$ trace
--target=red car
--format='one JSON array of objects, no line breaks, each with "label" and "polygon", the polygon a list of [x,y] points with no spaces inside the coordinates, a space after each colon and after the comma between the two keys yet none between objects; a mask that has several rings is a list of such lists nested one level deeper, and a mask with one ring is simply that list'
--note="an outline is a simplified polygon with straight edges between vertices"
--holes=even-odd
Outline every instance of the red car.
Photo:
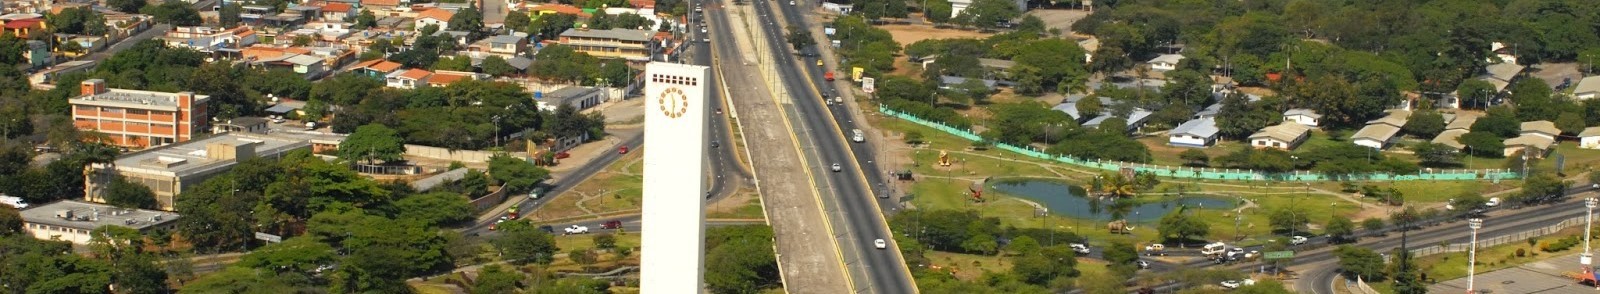
[{"label": "red car", "polygon": [[620,221],[614,220],[612,221],[608,221],[602,224],[601,228],[604,229],[617,229],[622,227],[622,222]]},{"label": "red car", "polygon": [[560,152],[559,154],[558,152],[555,156],[556,159],[564,159],[570,157],[570,154],[566,152]]},{"label": "red car", "polygon": [[626,146],[622,146],[618,148],[618,153],[621,154],[627,154],[628,152],[628,147]]}]

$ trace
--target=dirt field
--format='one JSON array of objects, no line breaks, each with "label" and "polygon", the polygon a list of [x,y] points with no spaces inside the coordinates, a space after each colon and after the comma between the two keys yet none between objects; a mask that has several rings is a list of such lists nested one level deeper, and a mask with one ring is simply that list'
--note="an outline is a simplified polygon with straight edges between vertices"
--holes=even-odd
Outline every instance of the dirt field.
[{"label": "dirt field", "polygon": [[1036,9],[1028,12],[1027,15],[1033,15],[1040,18],[1045,24],[1047,28],[1059,29],[1063,35],[1071,35],[1077,37],[1083,37],[1073,33],[1070,27],[1073,23],[1086,17],[1089,15],[1089,11],[1064,9]]},{"label": "dirt field", "polygon": [[894,40],[903,46],[911,44],[921,40],[932,39],[969,38],[986,38],[993,34],[981,33],[976,31],[972,31],[953,29],[941,29],[926,25],[883,25],[877,27],[889,31],[892,35]]}]

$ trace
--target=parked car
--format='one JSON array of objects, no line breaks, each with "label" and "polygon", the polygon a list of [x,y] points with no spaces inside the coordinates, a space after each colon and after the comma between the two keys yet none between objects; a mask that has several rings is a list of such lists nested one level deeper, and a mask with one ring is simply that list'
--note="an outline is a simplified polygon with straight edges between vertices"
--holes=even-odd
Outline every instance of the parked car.
[{"label": "parked car", "polygon": [[587,226],[575,225],[570,226],[564,229],[566,234],[583,234],[589,232],[589,228]]},{"label": "parked car", "polygon": [[1150,263],[1146,261],[1141,259],[1142,260],[1137,260],[1135,261],[1135,265],[1140,269],[1149,269],[1150,267]]}]

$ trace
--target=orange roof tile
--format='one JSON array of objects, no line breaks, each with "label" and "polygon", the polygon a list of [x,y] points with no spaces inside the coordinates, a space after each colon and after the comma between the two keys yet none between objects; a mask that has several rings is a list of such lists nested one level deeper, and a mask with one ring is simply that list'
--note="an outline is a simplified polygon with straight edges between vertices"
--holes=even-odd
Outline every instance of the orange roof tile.
[{"label": "orange roof tile", "polygon": [[380,62],[370,66],[372,69],[383,72],[392,72],[402,67],[403,65],[399,63],[381,59],[379,59]]},{"label": "orange roof tile", "polygon": [[417,19],[430,18],[437,19],[443,21],[449,21],[452,17],[454,13],[450,11],[442,9],[429,9],[419,13]]},{"label": "orange roof tile", "polygon": [[630,6],[634,8],[654,8],[656,0],[628,0]]},{"label": "orange roof tile", "polygon": [[352,10],[350,4],[334,2],[336,3],[329,3],[323,6],[323,12],[348,12]]},{"label": "orange roof tile", "polygon": [[429,77],[428,82],[429,84],[438,85],[447,85],[459,81],[463,79],[468,78],[468,76],[458,74],[436,73]]},{"label": "orange roof tile", "polygon": [[408,69],[399,76],[415,80],[423,80],[433,73],[426,70],[416,69]]},{"label": "orange roof tile", "polygon": [[400,1],[398,0],[361,0],[361,4],[364,5],[390,6],[398,6]]}]

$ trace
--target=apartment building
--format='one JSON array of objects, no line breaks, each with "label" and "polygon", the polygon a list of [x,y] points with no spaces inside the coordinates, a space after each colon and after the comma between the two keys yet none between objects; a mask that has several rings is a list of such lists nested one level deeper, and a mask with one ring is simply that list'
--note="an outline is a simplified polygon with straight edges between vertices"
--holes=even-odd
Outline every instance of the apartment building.
[{"label": "apartment building", "polygon": [[194,136],[208,131],[207,120],[210,116],[207,105],[209,96],[185,92],[176,93],[108,88],[103,79],[92,79],[81,82],[80,88],[83,95],[68,100],[72,108],[72,116],[76,127],[81,130],[98,132],[106,135],[107,142],[117,146],[140,149],[152,146],[166,145],[190,140]]},{"label": "apartment building", "polygon": [[601,58],[620,58],[632,61],[649,61],[652,55],[651,38],[655,35],[655,31],[645,30],[621,29],[598,30],[574,28],[567,30],[560,34],[559,43],[571,47],[576,51],[588,53],[589,55]]}]

